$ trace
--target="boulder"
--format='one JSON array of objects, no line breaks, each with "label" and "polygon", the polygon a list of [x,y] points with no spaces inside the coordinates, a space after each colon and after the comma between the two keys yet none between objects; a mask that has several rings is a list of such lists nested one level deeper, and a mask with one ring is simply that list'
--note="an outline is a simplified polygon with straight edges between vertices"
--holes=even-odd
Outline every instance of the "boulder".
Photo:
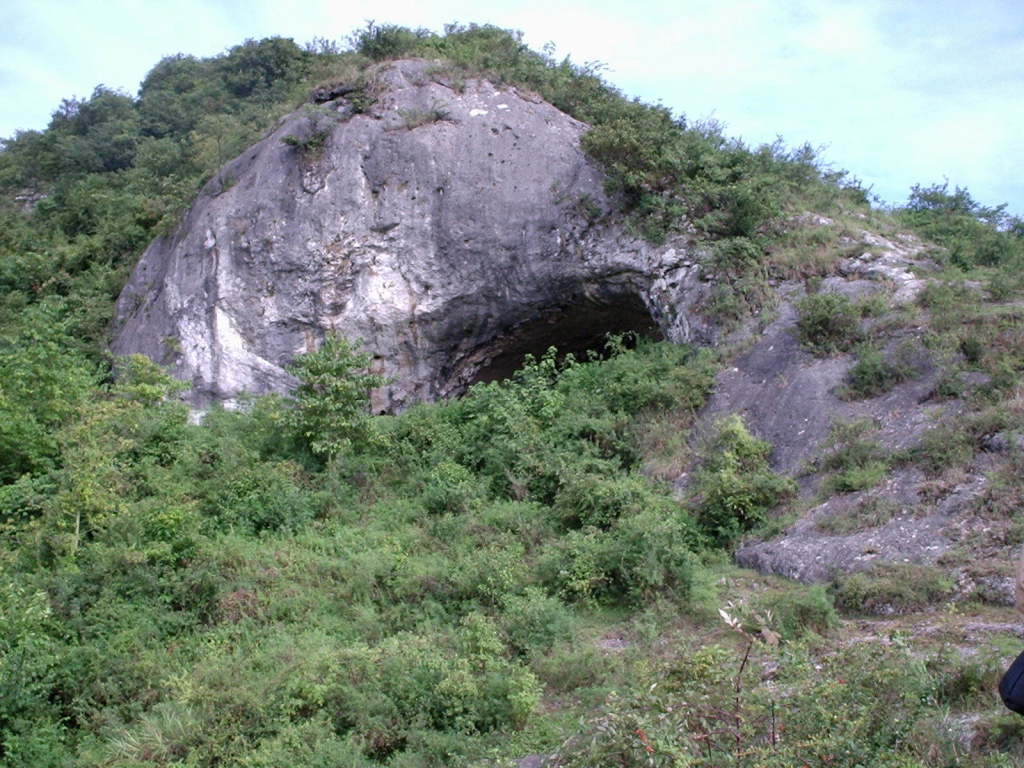
[{"label": "boulder", "polygon": [[296,355],[312,351],[329,330],[359,340],[375,356],[374,369],[395,381],[373,395],[374,410],[391,412],[413,401],[455,395],[474,382],[508,376],[528,353],[543,353],[548,346],[579,353],[601,345],[604,333],[632,331],[660,340],[708,342],[713,331],[692,312],[704,289],[689,241],[682,239],[656,247],[631,234],[606,200],[601,173],[580,150],[580,138],[587,127],[529,93],[473,79],[459,92],[431,79],[431,62],[413,59],[379,67],[368,87],[318,90],[315,101],[282,120],[274,131],[225,167],[206,185],[175,233],[158,239],[146,250],[117,303],[112,346],[115,354],[143,353],[191,384],[190,403],[230,402],[245,393],[285,392],[295,383],[285,367]]}]

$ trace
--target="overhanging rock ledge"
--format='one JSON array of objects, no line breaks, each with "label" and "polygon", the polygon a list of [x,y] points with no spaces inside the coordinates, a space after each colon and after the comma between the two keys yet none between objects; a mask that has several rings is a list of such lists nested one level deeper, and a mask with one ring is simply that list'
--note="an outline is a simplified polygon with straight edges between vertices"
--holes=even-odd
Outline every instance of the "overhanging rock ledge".
[{"label": "overhanging rock ledge", "polygon": [[[531,94],[473,79],[459,92],[431,78],[431,62],[410,59],[381,67],[374,76],[377,100],[361,113],[344,96],[291,114],[271,134],[227,165],[204,188],[175,234],[156,239],[145,252],[117,303],[113,347],[115,354],[143,353],[192,385],[187,398],[196,405],[289,389],[294,383],[284,367],[298,354],[313,350],[327,330],[362,340],[379,370],[396,381],[374,395],[374,410],[393,411],[413,401],[454,395],[476,380],[503,376],[529,351],[543,351],[549,343],[567,351],[584,348],[604,333],[631,330],[657,338],[697,342],[710,341],[711,330],[693,311],[705,288],[686,238],[656,247],[629,233],[607,203],[600,173],[579,148],[585,126]],[[329,128],[321,148],[302,151],[302,144],[324,123]]]}]

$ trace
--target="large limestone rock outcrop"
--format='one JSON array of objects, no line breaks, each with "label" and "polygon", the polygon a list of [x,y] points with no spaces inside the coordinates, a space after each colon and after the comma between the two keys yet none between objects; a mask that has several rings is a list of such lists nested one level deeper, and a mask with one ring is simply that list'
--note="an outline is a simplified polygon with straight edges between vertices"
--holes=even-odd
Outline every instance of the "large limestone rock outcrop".
[{"label": "large limestone rock outcrop", "polygon": [[[586,127],[533,96],[473,80],[460,93],[430,79],[430,63],[416,59],[387,66],[376,73],[377,102],[358,115],[344,96],[290,116],[270,135],[227,166],[206,186],[176,234],[152,242],[118,301],[113,348],[117,354],[144,353],[192,384],[190,398],[195,404],[287,389],[293,384],[284,367],[297,353],[310,352],[329,329],[363,341],[379,372],[396,377],[395,385],[375,394],[375,409],[395,409],[413,400],[446,396],[477,380],[507,376],[528,352],[542,351],[550,344],[580,351],[609,331],[635,330],[657,338],[703,341],[709,332],[688,311],[700,295],[699,269],[683,244],[654,247],[626,233],[608,214],[600,173],[581,152],[579,140]],[[304,152],[295,146],[325,126],[330,129],[322,148]]]}]

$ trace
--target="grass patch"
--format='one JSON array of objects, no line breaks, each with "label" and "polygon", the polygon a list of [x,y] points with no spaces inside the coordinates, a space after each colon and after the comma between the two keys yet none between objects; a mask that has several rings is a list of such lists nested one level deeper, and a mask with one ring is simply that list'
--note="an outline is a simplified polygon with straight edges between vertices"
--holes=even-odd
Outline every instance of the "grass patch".
[{"label": "grass patch", "polygon": [[923,432],[917,444],[907,452],[910,459],[932,477],[940,475],[947,470],[964,469],[970,465],[974,457],[975,445],[970,433],[964,424],[957,421],[937,425]]},{"label": "grass patch", "polygon": [[871,419],[858,419],[850,422],[837,421],[833,424],[824,456],[816,462],[816,469],[830,473],[824,480],[823,489],[826,494],[854,492],[869,489],[881,482],[887,474],[891,461],[882,445],[869,436],[879,428]]},{"label": "grass patch", "polygon": [[830,588],[837,609],[846,614],[864,614],[877,615],[902,614],[919,611],[948,599],[952,595],[953,583],[941,570],[933,567],[907,563],[900,564],[879,562],[872,565],[867,571],[838,575]]},{"label": "grass patch", "polygon": [[426,125],[450,119],[447,104],[436,99],[429,108],[424,109],[418,108],[414,108],[406,110],[399,110],[399,114],[404,122],[404,127],[410,130]]},{"label": "grass patch", "polygon": [[770,611],[773,618],[771,622],[784,640],[798,640],[810,635],[824,635],[838,624],[839,619],[831,596],[823,585],[813,585],[770,591],[759,597],[757,604],[759,608]]},{"label": "grass patch", "polygon": [[815,224],[795,223],[766,248],[766,266],[773,277],[789,280],[823,277],[836,274],[840,260],[856,255],[860,249],[855,245],[842,245],[841,240],[841,228],[831,225],[820,226]]},{"label": "grass patch", "polygon": [[894,499],[887,497],[873,496],[860,500],[850,509],[842,510],[818,519],[815,526],[823,532],[835,535],[843,535],[879,527],[887,523],[899,514],[901,510],[899,503]]}]

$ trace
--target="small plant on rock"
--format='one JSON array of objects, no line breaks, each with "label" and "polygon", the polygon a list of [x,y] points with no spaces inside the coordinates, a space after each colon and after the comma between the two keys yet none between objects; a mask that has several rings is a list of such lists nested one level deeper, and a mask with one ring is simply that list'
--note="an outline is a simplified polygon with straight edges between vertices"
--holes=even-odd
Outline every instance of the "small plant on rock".
[{"label": "small plant on rock", "polygon": [[319,155],[322,151],[337,119],[337,114],[328,107],[323,105],[306,105],[303,110],[308,121],[308,130],[301,136],[292,134],[282,137],[281,142],[294,149],[305,159],[313,158]]},{"label": "small plant on rock", "polygon": [[430,107],[426,109],[415,108],[406,110],[399,110],[399,115],[403,118],[405,125],[409,130],[448,119],[449,115],[447,107],[445,103],[438,100],[434,100]]},{"label": "small plant on rock", "polygon": [[797,302],[797,336],[801,344],[816,354],[831,355],[850,349],[861,337],[859,322],[859,314],[854,304],[845,296],[830,293],[810,295]]},{"label": "small plant on rock", "polygon": [[845,395],[850,399],[877,397],[887,392],[907,378],[907,369],[888,360],[882,350],[869,344],[858,349],[856,362],[851,366],[847,374],[847,387],[840,393],[841,397]]}]

